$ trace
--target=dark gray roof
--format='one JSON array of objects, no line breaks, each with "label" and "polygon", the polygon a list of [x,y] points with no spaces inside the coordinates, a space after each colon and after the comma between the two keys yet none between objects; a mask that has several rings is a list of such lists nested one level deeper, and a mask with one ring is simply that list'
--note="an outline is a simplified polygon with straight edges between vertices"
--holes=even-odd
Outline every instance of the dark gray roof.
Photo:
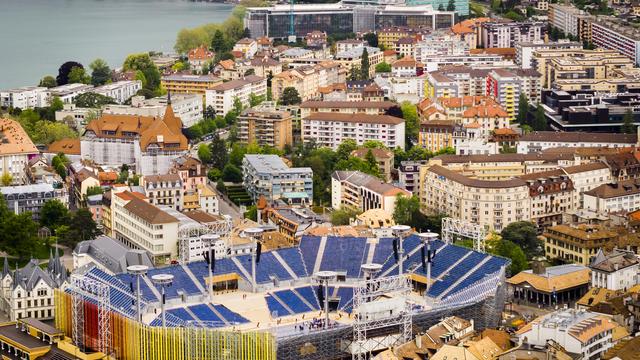
[{"label": "dark gray roof", "polygon": [[74,251],[75,254],[87,254],[102,266],[113,273],[121,273],[126,272],[127,267],[131,265],[145,265],[153,268],[153,264],[148,253],[142,250],[137,250],[129,249],[118,241],[107,236],[101,235],[95,239],[81,242],[77,245]]}]

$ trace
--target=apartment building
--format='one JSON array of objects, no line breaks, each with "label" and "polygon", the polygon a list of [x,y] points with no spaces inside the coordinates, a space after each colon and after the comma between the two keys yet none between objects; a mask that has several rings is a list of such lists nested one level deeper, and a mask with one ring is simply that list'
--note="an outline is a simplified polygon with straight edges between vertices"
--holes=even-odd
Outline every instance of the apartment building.
[{"label": "apartment building", "polygon": [[137,174],[146,175],[164,174],[169,171],[172,159],[182,155],[188,150],[188,141],[182,133],[182,122],[174,113],[169,103],[162,118],[139,116],[105,114],[88,124],[84,135],[81,139],[81,155],[83,159],[91,160],[98,164],[118,167],[124,164],[136,164]]},{"label": "apartment building", "polygon": [[608,90],[607,86],[613,85],[612,92],[620,92],[620,87],[624,82],[618,84],[614,83],[618,79],[637,83],[637,79],[626,79],[620,71],[632,69],[635,63],[629,58],[614,50],[600,49],[593,50],[573,49],[541,49],[534,51],[533,62],[535,68],[542,76],[542,86],[549,89],[552,83],[558,90]]},{"label": "apartment building", "polygon": [[530,220],[540,228],[556,225],[562,223],[562,216],[568,211],[573,209],[573,200],[574,188],[573,183],[568,175],[561,169],[542,172],[538,172],[520,176],[519,179],[524,180],[529,188],[530,206]]},{"label": "apartment building", "polygon": [[640,270],[640,261],[634,253],[628,251],[615,249],[607,254],[602,250],[599,251],[589,267],[591,271],[591,286],[605,289],[626,291],[638,284],[637,275]]},{"label": "apartment building", "polygon": [[492,18],[484,17],[482,18],[476,18],[468,19],[461,21],[457,23],[451,27],[451,32],[467,44],[469,49],[474,49],[480,44],[482,37],[482,30],[481,23],[491,21]]},{"label": "apartment building", "polygon": [[245,68],[246,70],[253,69],[255,75],[262,77],[274,76],[282,72],[282,63],[266,55],[262,57],[255,57],[248,62],[243,64],[243,72]]},{"label": "apartment building", "polygon": [[244,38],[237,41],[233,47],[233,51],[238,51],[242,53],[244,58],[251,59],[257,53],[258,49],[258,44],[256,40],[249,38]]},{"label": "apartment building", "polygon": [[143,194],[127,191],[112,194],[111,213],[114,237],[128,247],[147,251],[156,265],[167,264],[169,260],[177,258],[178,252],[177,240],[179,220],[156,206],[149,203]]},{"label": "apartment building", "polygon": [[287,146],[293,146],[293,118],[289,112],[259,108],[246,110],[239,115],[237,119],[238,133],[238,141],[245,144],[255,143],[261,146],[267,145],[282,150]]},{"label": "apartment building", "polygon": [[291,168],[285,164],[283,160],[276,155],[247,155],[243,158],[243,183],[245,188],[255,202],[263,195],[269,203],[277,200],[281,200],[291,204],[311,204],[313,201],[313,173],[312,169],[307,167],[297,168]]},{"label": "apartment building", "polygon": [[398,175],[399,185],[414,195],[419,196],[419,179],[420,167],[426,164],[425,160],[420,161],[402,161],[398,169]]},{"label": "apartment building", "polygon": [[382,181],[378,178],[358,171],[335,171],[332,175],[331,183],[332,209],[339,209],[345,207],[358,209],[364,212],[373,209],[380,209],[390,214],[394,213],[396,200],[398,196],[411,196],[411,192]]},{"label": "apartment building", "polygon": [[594,147],[598,148],[602,147],[607,148],[630,147],[636,146],[638,142],[638,138],[637,134],[608,133],[594,133],[578,131],[572,132],[546,131],[537,131],[524,134],[518,138],[517,153],[530,153],[543,151],[547,149],[561,147],[573,147],[577,148]]},{"label": "apartment building", "polygon": [[319,146],[326,146],[335,149],[346,139],[354,139],[358,145],[362,145],[369,140],[374,140],[379,141],[389,148],[395,149],[396,147],[405,148],[405,124],[404,119],[387,115],[372,115],[359,113],[355,114],[323,112],[317,112],[309,115],[301,120],[301,136],[303,142],[308,142],[313,139]]},{"label": "apartment building", "polygon": [[219,85],[222,84],[223,80],[212,75],[201,75],[179,74],[173,74],[161,77],[161,86],[170,93],[175,94],[198,94],[202,96],[202,100],[206,103],[205,96],[206,90],[210,90]]},{"label": "apartment building", "polygon": [[577,225],[558,225],[546,228],[542,236],[544,242],[545,256],[549,259],[557,258],[565,261],[572,262],[588,266],[601,248],[614,246],[618,238],[619,234],[614,231],[608,230],[598,225],[583,224]]},{"label": "apartment building", "polygon": [[341,83],[345,82],[345,73],[337,62],[330,61],[324,61],[311,66],[302,66],[282,72],[273,76],[272,83],[272,95],[274,100],[279,99],[282,95],[285,88],[292,87],[296,89],[302,101],[315,99],[320,96],[319,89],[336,83]]},{"label": "apartment building", "polygon": [[0,187],[0,192],[3,196],[8,209],[16,214],[20,214],[26,212],[31,212],[33,219],[39,222],[40,216],[40,211],[46,202],[53,200],[59,200],[63,205],[68,206],[68,195],[65,187],[46,183],[12,186],[6,186]]},{"label": "apartment building", "polygon": [[209,90],[205,90],[205,102],[207,106],[212,106],[215,111],[216,115],[224,116],[233,109],[235,99],[238,99],[244,107],[249,106],[250,95],[263,96],[266,98],[267,86],[266,78],[261,77],[254,75],[250,75],[243,78],[229,81],[216,86]]},{"label": "apartment building", "polygon": [[516,53],[516,63],[524,69],[531,69],[534,65],[534,60],[533,55],[535,51],[542,50],[554,50],[559,49],[563,50],[568,49],[568,50],[583,49],[583,43],[575,41],[570,41],[567,39],[560,39],[557,41],[548,41],[520,42],[515,45]]},{"label": "apartment building", "polygon": [[604,162],[593,162],[578,165],[562,167],[562,170],[568,175],[572,182],[574,190],[573,195],[573,209],[580,209],[584,208],[584,194],[589,191],[602,185],[609,183],[613,180],[610,168]]},{"label": "apartment building", "polygon": [[140,181],[140,186],[144,189],[144,194],[147,198],[150,204],[158,206],[163,206],[182,211],[183,207],[183,186],[181,177],[176,173],[170,173],[168,174],[143,176]]},{"label": "apartment building", "polygon": [[410,57],[405,57],[392,63],[391,68],[392,69],[391,74],[394,77],[414,77],[422,75],[424,70],[424,65],[418,61]]},{"label": "apartment building", "polygon": [[403,38],[413,37],[416,38],[420,38],[424,35],[432,31],[432,28],[409,27],[405,26],[394,26],[392,27],[388,27],[382,28],[377,30],[378,40],[378,44],[382,46],[386,49],[393,49],[398,41]]},{"label": "apartment building", "polygon": [[102,110],[102,114],[136,115],[137,116],[163,117],[168,104],[170,103],[175,115],[180,118],[185,128],[191,127],[203,119],[203,100],[201,96],[197,94],[173,94],[147,99],[142,96],[135,96],[131,98],[131,105],[105,105]]},{"label": "apartment building", "polygon": [[422,208],[427,214],[446,214],[451,217],[475,223],[499,231],[512,222],[530,220],[530,206],[529,187],[524,180],[514,178],[497,181],[475,179],[438,165],[420,167],[420,200]]},{"label": "apartment building", "polygon": [[28,86],[5,90],[0,90],[0,107],[10,108],[17,108],[24,109],[40,107],[46,107],[48,104],[48,97],[47,88],[35,86]]},{"label": "apartment building", "polygon": [[382,62],[384,57],[383,53],[378,47],[362,46],[361,47],[357,47],[344,51],[336,53],[335,59],[346,72],[349,74],[354,67],[359,69],[360,67],[364,50],[366,48],[370,65],[369,68],[369,77],[372,77],[375,73],[375,69],[376,65]]},{"label": "apartment building", "polygon": [[109,97],[115,100],[118,104],[122,104],[129,99],[136,95],[137,92],[142,89],[142,82],[139,80],[129,80],[125,81],[119,81],[97,87],[92,90],[92,92],[105,96]]},{"label": "apartment building", "polygon": [[585,40],[590,41],[591,23],[595,17],[590,15],[588,12],[579,9],[572,5],[567,5],[559,3],[554,4],[549,4],[549,10],[548,17],[550,25],[555,27],[566,34],[576,37],[583,41]]},{"label": "apartment building", "polygon": [[418,145],[432,152],[436,152],[446,148],[453,148],[454,142],[453,140],[457,133],[463,131],[462,127],[453,120],[433,120],[429,121],[424,121],[420,123],[420,129],[418,135]]},{"label": "apartment building", "polygon": [[207,46],[200,46],[196,48],[189,50],[187,56],[190,67],[193,69],[201,71],[204,69],[204,66],[209,64],[213,60],[215,56],[214,52],[208,50]]},{"label": "apartment building", "polygon": [[74,83],[72,84],[68,84],[51,88],[47,90],[47,106],[49,105],[54,97],[58,97],[65,104],[70,104],[74,102],[76,97],[81,94],[94,91],[94,87],[90,85],[78,83]]},{"label": "apartment building", "polygon": [[620,326],[608,316],[584,310],[568,309],[562,309],[536,319],[515,333],[521,342],[525,341],[529,344],[535,346],[545,346],[549,340],[553,340],[569,353],[578,354],[585,359],[599,359],[610,348],[614,345],[613,336],[614,329]]},{"label": "apartment building", "polygon": [[518,42],[530,42],[543,40],[546,33],[546,23],[542,22],[499,22],[491,21],[489,22],[483,22],[481,26],[482,44],[484,48],[513,48]]},{"label": "apartment building", "polygon": [[57,249],[54,257],[49,258],[49,265],[44,269],[40,267],[39,260],[33,258],[23,267],[12,272],[9,267],[8,261],[5,257],[2,273],[2,290],[0,294],[0,306],[10,320],[14,321],[18,319],[29,318],[45,320],[52,320],[55,315],[55,290],[68,283],[66,269],[61,261]]},{"label": "apartment building", "polygon": [[40,153],[22,127],[17,121],[6,119],[0,119],[0,176],[4,174],[9,174],[12,178],[11,185],[22,185],[28,183],[27,175],[27,171],[29,160],[35,157]]},{"label": "apartment building", "polygon": [[613,183],[603,184],[584,193],[584,207],[585,209],[603,213],[631,212],[640,209],[640,180],[634,179],[630,179]]},{"label": "apartment building", "polygon": [[615,50],[631,59],[636,66],[640,66],[640,30],[631,26],[622,24],[617,18],[598,17],[592,24],[592,29],[591,40],[594,45],[607,49]]},{"label": "apartment building", "polygon": [[491,96],[498,101],[507,113],[510,120],[514,120],[516,118],[518,111],[519,97],[522,90],[522,84],[520,79],[513,73],[503,69],[496,69],[491,71],[487,77],[487,84],[486,95]]},{"label": "apartment building", "polygon": [[207,170],[200,160],[189,155],[186,155],[173,159],[171,173],[177,173],[180,177],[183,187],[183,192],[187,193],[196,191],[198,187],[207,183]]},{"label": "apartment building", "polygon": [[300,114],[301,118],[307,117],[313,113],[331,113],[354,114],[383,115],[387,113],[391,109],[398,105],[394,102],[386,101],[337,101],[305,101],[300,104]]},{"label": "apartment building", "polygon": [[348,51],[352,49],[360,47],[369,46],[369,45],[366,40],[360,39],[344,39],[346,40],[341,40],[336,42],[335,47],[336,45],[336,53],[338,53]]}]

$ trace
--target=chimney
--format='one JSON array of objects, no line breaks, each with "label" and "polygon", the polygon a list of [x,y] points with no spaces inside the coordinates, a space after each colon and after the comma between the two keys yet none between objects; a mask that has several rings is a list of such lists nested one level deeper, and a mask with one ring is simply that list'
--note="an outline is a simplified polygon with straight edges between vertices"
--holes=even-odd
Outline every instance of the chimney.
[{"label": "chimney", "polygon": [[540,275],[545,273],[546,271],[546,267],[544,263],[546,259],[543,257],[537,257],[532,260],[532,264],[531,265],[533,273],[536,274]]}]

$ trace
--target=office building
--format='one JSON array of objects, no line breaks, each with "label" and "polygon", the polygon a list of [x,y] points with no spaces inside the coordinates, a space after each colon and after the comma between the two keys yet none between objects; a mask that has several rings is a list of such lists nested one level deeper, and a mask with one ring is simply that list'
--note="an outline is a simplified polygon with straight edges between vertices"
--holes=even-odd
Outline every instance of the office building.
[{"label": "office building", "polygon": [[394,149],[398,147],[404,148],[405,144],[405,124],[404,119],[387,115],[350,114],[339,113],[317,112],[309,115],[301,120],[301,134],[303,142],[308,142],[313,140],[320,146],[326,146],[335,149],[346,139],[354,139],[358,145],[362,145],[369,140],[374,140],[379,141],[389,148]]},{"label": "office building", "polygon": [[546,131],[536,131],[521,135],[518,140],[517,149],[517,153],[531,153],[543,151],[550,148],[567,147],[575,147],[579,148],[590,147],[604,147],[608,148],[627,147],[632,147],[638,145],[638,138],[637,134],[608,133],[592,133],[576,131],[572,132]]},{"label": "office building", "polygon": [[591,22],[595,17],[590,15],[588,12],[579,9],[572,5],[568,5],[559,3],[549,4],[549,12],[548,14],[549,24],[565,34],[575,37],[582,41],[591,41]]},{"label": "office building", "polygon": [[548,41],[546,42],[541,40],[532,42],[520,42],[515,44],[516,54],[516,63],[524,69],[529,69],[533,67],[533,55],[535,51],[543,49],[548,49],[552,50],[557,49],[582,49],[583,45],[581,42],[574,41],[570,41],[566,39],[560,39],[557,41]]},{"label": "office building", "polygon": [[291,168],[287,166],[281,158],[275,155],[248,155],[243,158],[243,183],[245,188],[253,200],[257,202],[260,197],[264,196],[268,202],[279,200],[292,204],[311,204],[313,201],[313,173],[311,169],[306,167],[300,168]]},{"label": "office building", "polygon": [[282,150],[287,146],[293,146],[293,122],[291,114],[286,111],[273,110],[258,108],[244,110],[237,118],[238,134],[238,141],[245,144],[255,143],[261,146],[270,146]]}]

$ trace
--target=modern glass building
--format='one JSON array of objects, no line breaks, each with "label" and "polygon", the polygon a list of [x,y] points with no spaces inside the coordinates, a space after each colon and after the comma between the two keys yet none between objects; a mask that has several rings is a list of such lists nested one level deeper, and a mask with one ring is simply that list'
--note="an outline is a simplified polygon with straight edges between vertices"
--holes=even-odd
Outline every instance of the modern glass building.
[{"label": "modern glass building", "polygon": [[293,13],[294,30],[296,37],[300,38],[315,30],[323,31],[330,35],[373,31],[385,27],[400,26],[421,27],[428,26],[434,29],[447,28],[454,24],[455,12],[442,11],[434,10],[430,5],[415,6],[393,5],[369,5],[336,3],[334,4],[304,4],[294,5],[292,11],[290,5],[276,5],[271,7],[253,8],[248,8],[245,17],[245,25],[254,37],[266,36],[283,39],[288,37],[290,30],[291,14]]},{"label": "modern glass building", "polygon": [[[450,0],[406,0],[406,6],[427,5],[431,5],[434,10],[441,8],[446,10]],[[464,16],[469,15],[469,0],[454,0],[455,9],[454,11],[459,15]]]}]

